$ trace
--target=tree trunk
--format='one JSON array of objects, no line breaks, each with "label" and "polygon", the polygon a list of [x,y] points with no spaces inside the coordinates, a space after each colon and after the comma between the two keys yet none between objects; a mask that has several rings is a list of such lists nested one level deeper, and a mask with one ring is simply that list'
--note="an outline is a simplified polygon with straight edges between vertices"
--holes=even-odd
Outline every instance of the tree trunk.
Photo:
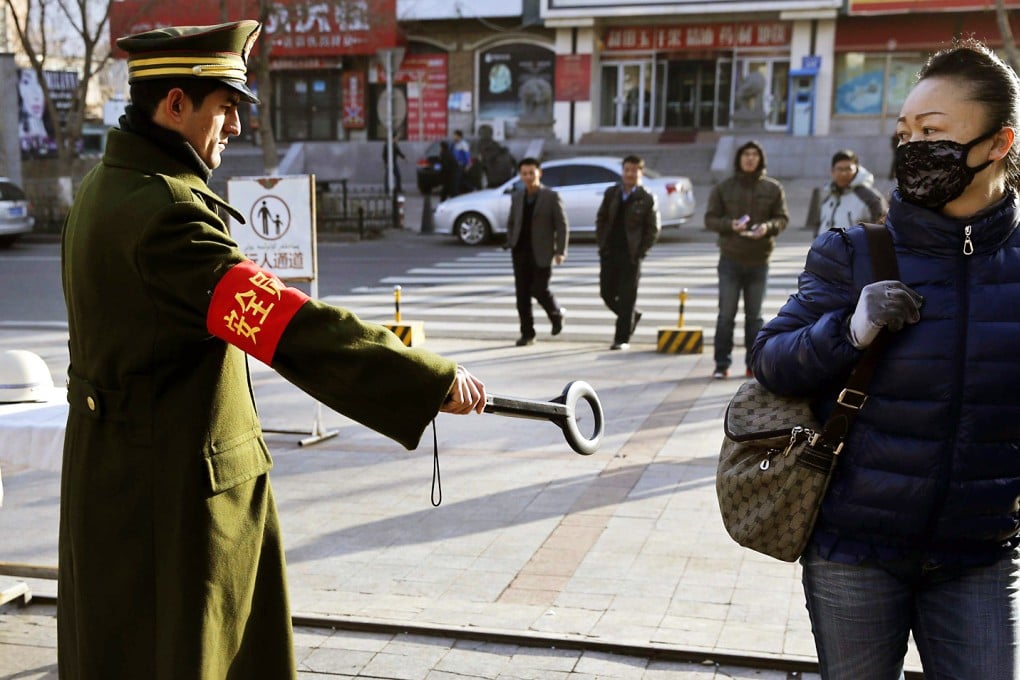
[{"label": "tree trunk", "polygon": [[275,175],[279,169],[279,158],[272,123],[272,87],[271,78],[266,59],[260,59],[258,63],[257,76],[259,98],[261,102],[258,106],[258,112],[259,128],[264,170],[267,175]]},{"label": "tree trunk", "polygon": [[1008,62],[1015,72],[1020,73],[1020,55],[1017,50],[1011,28],[1008,13],[1004,5],[1004,0],[996,0],[996,15],[998,26],[1006,54]]},{"label": "tree trunk", "polygon": [[[279,157],[275,141],[272,120],[273,91],[269,65],[271,43],[268,36],[263,36],[257,45],[258,57],[255,61],[255,67],[260,103],[258,110],[260,144],[263,152],[263,164],[264,172],[268,175],[275,175],[279,169]],[[274,4],[269,0],[260,0],[259,20],[263,26],[267,25]]]}]

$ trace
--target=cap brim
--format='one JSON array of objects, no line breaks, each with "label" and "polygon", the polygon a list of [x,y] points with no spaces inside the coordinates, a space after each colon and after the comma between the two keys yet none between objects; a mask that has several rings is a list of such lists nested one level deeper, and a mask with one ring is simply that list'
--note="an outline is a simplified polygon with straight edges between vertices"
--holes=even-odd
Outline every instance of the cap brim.
[{"label": "cap brim", "polygon": [[257,105],[261,103],[257,95],[252,90],[248,88],[246,84],[238,81],[230,80],[222,80],[223,83],[239,92],[242,96],[243,100],[249,103]]}]

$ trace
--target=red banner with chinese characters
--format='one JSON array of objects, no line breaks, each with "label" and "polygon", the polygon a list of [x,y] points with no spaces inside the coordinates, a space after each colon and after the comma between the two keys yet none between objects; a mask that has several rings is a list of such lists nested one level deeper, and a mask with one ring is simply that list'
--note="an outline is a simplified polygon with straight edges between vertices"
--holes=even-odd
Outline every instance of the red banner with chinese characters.
[{"label": "red banner with chinese characters", "polygon": [[791,33],[790,24],[785,22],[756,22],[752,23],[716,23],[663,26],[630,26],[612,27],[606,30],[603,39],[603,51],[608,52],[647,50],[672,51],[718,49],[730,49],[740,47],[772,47],[789,45]]},{"label": "red banner with chinese characters", "polygon": [[[274,0],[272,10],[264,26],[260,41],[271,40],[271,56],[371,55],[383,47],[394,47],[397,43],[396,0],[344,0],[340,2],[317,2],[313,0]],[[123,36],[169,26],[194,25],[208,25],[258,17],[259,4],[250,0],[226,0],[226,19],[221,13],[220,2],[180,2],[173,0],[120,0],[110,3],[110,31],[112,48],[116,57],[126,56],[115,45],[116,39]]]},{"label": "red banner with chinese characters", "polygon": [[[848,14],[904,13],[942,11],[987,11],[994,10],[996,5],[995,0],[848,0]],[[1020,8],[1020,0],[1003,0],[1004,8]]]},{"label": "red banner with chinese characters", "polygon": [[[407,84],[407,140],[412,141],[427,141],[447,137],[448,55],[444,53],[409,55],[404,57],[403,61],[399,64],[394,77],[394,82]],[[386,76],[384,68],[376,63],[375,82],[386,83]]]},{"label": "red banner with chinese characters", "polygon": [[365,110],[366,105],[365,86],[365,72],[360,70],[355,72],[347,72],[343,73],[342,118],[342,127],[349,129],[360,129],[366,127]]},{"label": "red banner with chinese characters", "polygon": [[591,54],[574,54],[572,55],[557,55],[554,75],[555,83],[554,89],[556,101],[589,101],[591,85]]}]

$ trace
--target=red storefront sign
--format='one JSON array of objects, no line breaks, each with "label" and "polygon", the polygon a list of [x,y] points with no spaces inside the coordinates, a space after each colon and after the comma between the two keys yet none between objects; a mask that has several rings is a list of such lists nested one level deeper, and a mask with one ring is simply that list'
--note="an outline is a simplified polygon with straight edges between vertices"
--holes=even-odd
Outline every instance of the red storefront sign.
[{"label": "red storefront sign", "polygon": [[603,38],[603,52],[646,50],[680,51],[687,50],[722,49],[741,47],[753,47],[788,46],[790,39],[790,25],[784,22],[758,22],[754,23],[717,23],[664,26],[625,26],[608,28]]},{"label": "red storefront sign", "polygon": [[[872,17],[858,16],[845,18],[838,22],[836,29],[835,48],[837,52],[860,51],[864,52],[907,51],[930,52],[949,45],[957,34],[976,37],[995,49],[1003,44],[994,12],[945,13],[935,12],[925,14],[888,15],[877,21]],[[1020,16],[1011,12],[1010,22],[1014,35],[1020,34]]]},{"label": "red storefront sign", "polygon": [[[848,0],[848,14],[904,13],[909,12],[955,11],[994,10],[996,5],[995,0]],[[1003,0],[1004,8],[1020,8],[1020,0]]]},{"label": "red storefront sign", "polygon": [[[422,54],[406,56],[398,67],[394,75],[394,83],[406,83],[408,108],[407,115],[407,140],[412,141],[425,141],[447,137],[448,55],[444,54]],[[376,64],[376,82],[386,83],[386,74],[381,65]]]},{"label": "red storefront sign", "polygon": [[590,101],[591,73],[591,54],[575,54],[573,55],[557,55],[555,70],[555,101]]},{"label": "red storefront sign", "polygon": [[365,93],[365,73],[362,71],[343,73],[342,125],[346,129],[357,129],[364,128],[366,124],[365,113],[366,100]]},{"label": "red storefront sign", "polygon": [[[260,41],[270,40],[272,56],[360,55],[374,54],[377,49],[397,45],[396,0],[346,0],[335,2],[317,2],[313,0],[274,0],[272,12],[266,22]],[[177,2],[173,0],[119,0],[110,4],[110,34],[115,56],[126,56],[114,46],[116,39],[122,36],[168,26],[217,24],[224,21],[219,2]],[[225,0],[227,22],[258,17],[260,3],[255,0]]]}]

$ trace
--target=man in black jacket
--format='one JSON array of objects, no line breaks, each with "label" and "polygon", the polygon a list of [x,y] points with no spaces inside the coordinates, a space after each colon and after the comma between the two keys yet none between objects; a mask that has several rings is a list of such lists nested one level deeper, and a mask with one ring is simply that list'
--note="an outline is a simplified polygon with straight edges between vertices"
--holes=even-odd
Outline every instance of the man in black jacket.
[{"label": "man in black jacket", "polygon": [[596,217],[596,236],[600,259],[600,294],[607,307],[617,315],[614,338],[610,350],[625,350],[629,348],[629,341],[642,315],[636,307],[637,294],[642,260],[657,239],[661,230],[661,221],[656,197],[641,186],[644,162],[639,156],[631,155],[624,158],[622,165],[622,183],[607,188]]},{"label": "man in black jacket", "polygon": [[562,330],[564,314],[549,288],[552,264],[558,265],[565,261],[568,241],[568,224],[562,201],[558,193],[541,184],[540,162],[534,158],[523,158],[518,167],[524,190],[513,193],[507,233],[507,246],[512,252],[516,297],[521,333],[516,346],[533,345],[535,334],[531,298],[535,297],[550,319],[552,335],[558,335]]}]

